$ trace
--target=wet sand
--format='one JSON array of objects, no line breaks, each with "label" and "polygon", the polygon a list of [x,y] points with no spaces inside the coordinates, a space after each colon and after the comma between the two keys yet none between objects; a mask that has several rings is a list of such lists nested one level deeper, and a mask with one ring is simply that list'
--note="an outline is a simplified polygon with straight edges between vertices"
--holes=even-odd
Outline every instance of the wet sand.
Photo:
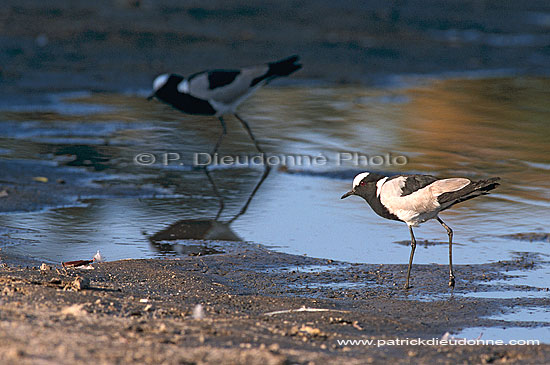
[{"label": "wet sand", "polygon": [[[59,363],[233,363],[238,364],[347,363],[546,363],[550,357],[550,345],[528,346],[347,346],[338,344],[338,340],[368,340],[381,341],[441,338],[446,331],[455,332],[463,327],[498,326],[504,323],[483,317],[511,308],[549,305],[546,298],[500,299],[465,298],[460,294],[487,290],[486,283],[506,276],[505,271],[525,269],[536,265],[537,257],[524,256],[512,261],[493,264],[456,267],[457,286],[453,293],[447,286],[446,265],[414,265],[412,287],[409,291],[401,289],[406,265],[377,265],[351,264],[278,253],[263,248],[240,243],[228,244],[222,254],[160,260],[125,260],[92,264],[93,269],[67,269],[54,265],[44,270],[35,262],[23,262],[0,252],[3,264],[0,270],[2,293],[0,297],[0,362],[10,364]],[[203,308],[203,316],[192,313],[199,303]],[[292,311],[303,307],[322,311]],[[505,326],[526,325],[506,321]],[[80,287],[73,284],[79,276]],[[204,245],[220,243],[204,241]]]},{"label": "wet sand", "polygon": [[[481,326],[525,326],[524,322],[505,322],[484,317],[519,307],[548,306],[548,298],[485,299],[464,297],[460,294],[490,290],[483,284],[506,277],[506,271],[532,268],[541,258],[525,255],[511,261],[482,265],[456,266],[457,288],[452,293],[447,286],[447,265],[414,265],[412,290],[401,290],[407,265],[349,264],[273,252],[264,248],[235,243],[224,246],[224,253],[202,256],[193,255],[174,260],[126,260],[93,264],[94,270],[66,269],[53,265],[51,270],[39,270],[41,262],[0,254],[0,362],[8,364],[65,363],[234,363],[238,364],[333,363],[549,363],[550,346],[342,346],[336,340],[370,339],[441,338],[445,332]],[[291,3],[235,2],[183,7],[176,2],[120,1],[106,3],[9,1],[0,10],[1,29],[0,75],[2,100],[6,104],[52,92],[72,90],[123,91],[148,88],[154,75],[171,69],[186,74],[206,68],[252,64],[299,53],[307,66],[288,81],[345,83],[390,84],[396,74],[442,74],[456,72],[548,73],[549,47],[544,48],[546,2],[494,7],[477,2],[446,9],[436,2],[426,5],[422,2],[395,3],[391,8],[356,3],[336,11],[330,2],[313,2],[299,8]],[[145,197],[163,192],[123,188],[107,191],[88,180],[88,175],[54,166],[21,166],[19,161],[2,161],[3,212],[31,211],[75,204],[78,196],[98,197],[125,194]],[[203,319],[193,319],[193,310],[200,303],[204,308]],[[305,307],[323,311],[275,313]],[[521,44],[523,33],[533,34],[533,43]],[[48,177],[48,184],[30,179],[37,176]],[[72,284],[80,276],[81,289]],[[512,48],[501,43],[517,42]]]}]

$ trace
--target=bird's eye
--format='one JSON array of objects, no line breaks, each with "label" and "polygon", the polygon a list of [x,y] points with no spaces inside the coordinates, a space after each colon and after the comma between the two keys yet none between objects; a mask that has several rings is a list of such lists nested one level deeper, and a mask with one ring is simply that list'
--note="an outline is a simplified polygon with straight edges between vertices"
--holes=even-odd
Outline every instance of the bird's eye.
[{"label": "bird's eye", "polygon": [[361,186],[365,186],[367,184],[363,181],[361,181],[360,184]]}]

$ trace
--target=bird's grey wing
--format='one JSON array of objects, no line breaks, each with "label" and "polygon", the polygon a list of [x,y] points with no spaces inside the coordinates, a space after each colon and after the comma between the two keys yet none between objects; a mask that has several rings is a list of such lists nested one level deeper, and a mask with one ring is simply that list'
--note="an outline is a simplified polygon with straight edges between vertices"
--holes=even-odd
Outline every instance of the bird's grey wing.
[{"label": "bird's grey wing", "polygon": [[218,70],[208,71],[196,74],[190,77],[186,80],[187,84],[185,86],[186,92],[196,97],[207,100],[211,100],[219,103],[230,104],[246,96],[257,87],[264,83],[255,83],[255,80],[260,79],[268,72],[268,65],[262,65],[244,68],[240,70]]},{"label": "bird's grey wing", "polygon": [[449,193],[457,191],[462,189],[470,184],[472,182],[468,179],[464,178],[451,178],[439,180],[433,183],[430,187],[432,194],[437,197],[445,193]]}]

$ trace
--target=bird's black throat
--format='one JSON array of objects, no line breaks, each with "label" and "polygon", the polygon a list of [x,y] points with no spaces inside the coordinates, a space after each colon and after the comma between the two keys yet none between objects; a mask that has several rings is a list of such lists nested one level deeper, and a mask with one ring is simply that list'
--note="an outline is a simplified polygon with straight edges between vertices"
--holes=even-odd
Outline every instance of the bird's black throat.
[{"label": "bird's black throat", "polygon": [[185,79],[179,75],[171,74],[165,85],[155,92],[154,96],[160,100],[187,114],[202,115],[215,115],[216,111],[208,101],[193,96],[186,93],[181,93],[178,89],[178,85]]},{"label": "bird's black throat", "polygon": [[377,188],[376,183],[379,180],[368,182],[364,185],[356,187],[354,194],[363,198],[370,206],[375,213],[384,218],[392,220],[396,220],[401,221],[398,217],[391,213],[389,211],[382,203],[377,195]]}]

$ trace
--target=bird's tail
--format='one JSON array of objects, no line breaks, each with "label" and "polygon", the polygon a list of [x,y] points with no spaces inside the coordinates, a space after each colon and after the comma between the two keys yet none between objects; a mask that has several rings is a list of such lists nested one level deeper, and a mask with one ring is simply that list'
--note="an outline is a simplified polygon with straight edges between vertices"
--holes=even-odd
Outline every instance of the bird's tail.
[{"label": "bird's tail", "polygon": [[445,207],[444,210],[456,204],[470,199],[480,195],[485,195],[489,193],[489,191],[494,189],[501,184],[497,182],[501,179],[498,177],[488,179],[484,180],[474,181],[470,184],[463,188],[457,191],[453,192],[444,193],[438,197],[438,203]]},{"label": "bird's tail", "polygon": [[269,78],[279,77],[280,76],[286,76],[300,69],[302,66],[301,64],[297,63],[299,59],[299,56],[295,55],[290,57],[274,62],[268,64],[269,68],[266,76]]}]

